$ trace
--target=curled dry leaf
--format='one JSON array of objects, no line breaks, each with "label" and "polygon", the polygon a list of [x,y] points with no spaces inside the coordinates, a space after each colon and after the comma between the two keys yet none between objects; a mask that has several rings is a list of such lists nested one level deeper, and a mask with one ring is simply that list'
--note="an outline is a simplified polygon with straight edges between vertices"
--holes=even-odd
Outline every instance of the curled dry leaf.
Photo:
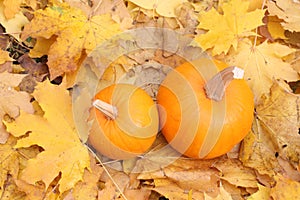
[{"label": "curled dry leaf", "polygon": [[254,170],[243,166],[241,162],[237,160],[231,159],[228,159],[224,160],[220,160],[213,164],[214,167],[218,169],[221,173],[221,179],[225,180],[234,185],[238,187],[243,187],[248,188],[248,187],[252,188],[256,188],[258,183],[256,177]]},{"label": "curled dry leaf", "polygon": [[[176,197],[176,196],[187,199],[188,196],[187,191],[192,190],[194,195],[201,198],[194,198],[197,199],[203,199],[203,191],[211,195],[217,195],[219,192],[217,184],[220,179],[218,170],[211,167],[216,160],[207,160],[203,161],[183,158],[178,158],[176,161],[160,169],[154,171],[144,172],[140,174],[137,178],[143,180],[149,180],[153,179],[155,186],[153,190],[168,197],[169,196]],[[167,159],[167,156],[164,157]]]},{"label": "curled dry leaf", "polygon": [[33,95],[45,113],[43,117],[42,116],[30,114],[25,112],[21,112],[20,116],[12,123],[5,122],[8,132],[17,137],[23,136],[29,132],[28,137],[20,138],[14,148],[29,147],[33,145],[38,145],[45,150],[35,157],[37,158],[29,159],[25,169],[21,173],[20,178],[28,183],[33,184],[39,181],[43,181],[47,188],[54,179],[61,173],[61,177],[59,181],[59,191],[62,193],[67,190],[74,187],[77,182],[82,179],[85,168],[89,168],[89,156],[86,148],[81,144],[77,134],[72,116],[71,103],[71,99],[68,92],[65,88],[63,84],[59,86],[52,85],[49,81],[38,84]]},{"label": "curled dry leaf", "polygon": [[[15,89],[26,75],[17,74],[13,74],[6,72],[4,72],[0,74],[0,120],[2,121],[4,116],[7,115],[12,118],[15,118],[19,116],[20,110],[20,109],[29,113],[33,113],[34,111],[32,104],[30,102],[31,97],[28,93],[15,90]],[[8,137],[8,134],[3,125],[1,121],[0,126],[0,143],[5,143]]]}]

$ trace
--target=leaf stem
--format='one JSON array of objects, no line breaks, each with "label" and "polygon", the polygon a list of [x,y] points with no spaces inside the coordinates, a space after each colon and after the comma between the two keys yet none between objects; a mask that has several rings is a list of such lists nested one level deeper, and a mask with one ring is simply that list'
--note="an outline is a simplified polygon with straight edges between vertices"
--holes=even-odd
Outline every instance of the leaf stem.
[{"label": "leaf stem", "polygon": [[97,99],[93,102],[93,106],[100,111],[107,117],[113,120],[115,120],[116,119],[118,115],[118,111],[116,107],[101,100]]},{"label": "leaf stem", "polygon": [[231,67],[228,67],[219,72],[208,81],[207,82],[204,87],[206,94],[207,97],[211,99],[216,101],[220,101],[222,100],[225,93],[225,91],[227,87],[233,79],[243,79],[244,74],[244,70],[240,68],[233,66],[229,66]]}]

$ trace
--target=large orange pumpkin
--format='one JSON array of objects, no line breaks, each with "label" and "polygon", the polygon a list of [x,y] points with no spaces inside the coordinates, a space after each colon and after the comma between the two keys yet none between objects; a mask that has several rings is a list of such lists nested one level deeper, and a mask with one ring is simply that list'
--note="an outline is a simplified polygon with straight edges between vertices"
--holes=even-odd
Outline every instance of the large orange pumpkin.
[{"label": "large orange pumpkin", "polygon": [[96,94],[95,97],[94,106],[91,111],[91,118],[95,119],[93,123],[89,136],[89,143],[98,151],[104,155],[113,159],[127,159],[141,154],[148,150],[154,141],[159,127],[159,120],[156,105],[150,96],[143,90],[135,86],[127,84],[115,84],[105,88]]},{"label": "large orange pumpkin", "polygon": [[224,154],[231,150],[233,146],[240,142],[247,134],[250,130],[253,118],[254,102],[253,95],[246,82],[242,79],[235,79],[235,70],[242,72],[233,67],[227,68],[226,64],[218,61],[212,61],[209,59],[203,58],[192,63],[186,62],[169,73],[161,85],[158,92],[157,99],[159,107],[160,122],[163,134],[172,147],[181,153],[189,157],[206,159],[216,157]]}]

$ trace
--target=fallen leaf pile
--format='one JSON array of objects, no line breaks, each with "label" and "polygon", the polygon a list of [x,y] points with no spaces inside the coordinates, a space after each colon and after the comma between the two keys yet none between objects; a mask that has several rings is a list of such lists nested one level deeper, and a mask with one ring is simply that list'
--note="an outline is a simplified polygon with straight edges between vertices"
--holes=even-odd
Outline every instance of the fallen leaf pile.
[{"label": "fallen leaf pile", "polygon": [[[299,199],[300,189],[300,35],[300,2],[296,0],[220,0],[216,1],[160,0],[76,0],[54,1],[28,0],[2,0],[0,6],[0,199],[34,200],[51,199],[76,200],[109,200],[114,199],[131,200],[156,200],[160,199],[181,200],[208,200],[212,199],[237,200],[243,199],[254,200],[269,199],[276,200]],[[143,155],[130,160],[111,160],[94,151],[86,141],[89,130],[88,118],[93,90],[118,82],[140,85],[155,101],[157,89],[169,70],[188,60],[192,60],[205,55],[245,69],[245,78],[255,97],[255,117],[251,130],[244,140],[225,155],[218,158],[207,160],[197,160],[178,155],[167,143],[160,132],[151,149]],[[150,27],[157,28],[152,32],[137,32],[136,38],[128,33]]]}]

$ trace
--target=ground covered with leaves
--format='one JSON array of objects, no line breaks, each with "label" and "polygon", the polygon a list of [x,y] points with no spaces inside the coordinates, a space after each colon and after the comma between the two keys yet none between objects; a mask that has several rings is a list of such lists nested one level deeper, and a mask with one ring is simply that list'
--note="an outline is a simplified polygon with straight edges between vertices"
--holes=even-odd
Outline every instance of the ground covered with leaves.
[{"label": "ground covered with leaves", "polygon": [[[124,0],[66,0],[62,2],[54,0],[45,1],[37,0],[2,0],[0,4],[0,121],[0,199],[28,199],[33,200],[52,199],[77,200],[110,199],[162,199],[178,200],[191,199],[223,199],[276,200],[299,199],[300,187],[300,2],[296,0],[221,0],[217,1],[179,0],[168,1]],[[131,48],[135,50],[119,56],[110,62],[108,67],[104,64],[112,52],[94,52],[95,48],[109,40],[115,35],[131,30],[144,27],[166,28],[174,31],[189,39],[185,44],[188,48],[177,50],[190,54],[203,52],[212,57],[245,70],[245,78],[255,97],[255,118],[250,132],[242,142],[224,156],[208,160],[197,160],[182,156],[165,166],[166,161],[171,160],[178,154],[172,149],[161,150],[167,144],[160,133],[152,147],[146,154],[135,159],[121,161],[110,160],[90,150],[84,142],[87,136],[78,134],[78,129],[85,129],[84,125],[77,127],[73,114],[77,112],[84,113],[78,117],[82,120],[88,119],[87,107],[74,111],[74,105],[87,105],[86,100],[91,98],[84,89],[80,99],[71,99],[81,86],[77,76],[85,75],[80,80],[89,79],[100,80],[101,84],[107,85],[121,80],[139,85],[150,82],[144,89],[155,99],[157,88],[167,73],[169,66],[173,68],[186,61],[182,56],[159,49]],[[160,33],[149,39],[150,35],[144,34],[141,39],[144,43],[163,40],[162,45],[172,46],[173,40]],[[139,47],[139,41],[121,34],[117,40],[109,41],[108,49],[113,41],[120,42],[115,46],[130,46]],[[101,67],[99,71],[92,70],[81,72],[83,66],[93,64]],[[89,55],[98,60],[89,63]]]}]

